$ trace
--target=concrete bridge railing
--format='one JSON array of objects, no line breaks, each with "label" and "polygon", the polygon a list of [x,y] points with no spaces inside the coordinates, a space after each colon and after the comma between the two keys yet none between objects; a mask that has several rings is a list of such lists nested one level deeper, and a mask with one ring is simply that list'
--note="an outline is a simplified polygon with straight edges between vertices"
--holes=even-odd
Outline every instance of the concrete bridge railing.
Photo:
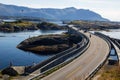
[{"label": "concrete bridge railing", "polygon": [[120,44],[116,39],[112,38],[111,39],[116,46],[120,49]]},{"label": "concrete bridge railing", "polygon": [[[56,65],[60,65],[75,59],[80,56],[81,54],[84,53],[84,51],[86,51],[90,45],[90,42],[87,36],[87,37],[85,35],[86,39],[83,40],[84,41],[78,44],[82,44],[85,40],[86,44],[84,43],[84,45],[78,48],[76,48],[77,49],[72,52],[70,54],[68,54],[63,57],[62,57],[56,60],[55,60],[55,62],[53,61],[53,63],[50,63],[49,65],[43,67],[41,70],[42,74],[43,74],[49,70],[57,66]],[[33,80],[40,76],[41,74],[40,74],[30,79],[30,80]],[[67,60],[66,57],[70,56]],[[76,51],[76,50],[78,50]],[[66,60],[64,61],[64,60]],[[59,62],[59,61],[61,61]],[[49,66],[51,66],[49,67]],[[65,59],[64,58],[65,58]],[[63,59],[63,60],[62,60]],[[58,63],[57,62],[58,62]],[[60,63],[61,62],[61,63]],[[54,65],[54,66],[53,65]]]},{"label": "concrete bridge railing", "polygon": [[34,66],[30,66],[26,67],[26,71],[24,72],[30,73],[44,66],[50,62],[65,54],[66,53],[68,53],[76,48],[76,46],[73,46],[73,47],[66,50],[57,54],[56,55],[51,57],[46,60],[42,61],[42,62],[37,64]]},{"label": "concrete bridge railing", "polygon": [[[69,62],[70,60],[75,59],[78,57],[89,47],[90,43],[89,38],[86,36],[77,31],[76,33],[82,35],[83,38],[81,42],[77,44],[81,46],[78,47],[78,46],[73,47],[75,48],[73,49],[69,52],[66,52],[65,50],[65,54],[61,56],[60,56],[57,58],[51,61],[47,64],[41,68],[41,70],[42,74],[46,72],[48,70],[53,68],[57,65],[59,65],[65,62]],[[31,80],[39,76],[41,74],[38,74],[38,75],[30,79]]]},{"label": "concrete bridge railing", "polygon": [[74,57],[76,57],[80,55],[81,53],[79,52],[84,51],[82,50],[86,47],[88,43],[85,44],[85,45],[75,49],[72,51],[60,57],[49,64],[45,66],[42,68],[41,67],[41,72],[43,72],[49,69],[54,67],[55,66],[60,64],[61,63],[68,61],[72,59],[74,59]]},{"label": "concrete bridge railing", "polygon": [[89,41],[89,39],[84,35],[77,31],[75,31],[83,36],[83,38],[82,42],[78,43],[79,45],[83,45],[78,47],[79,48],[75,47],[77,48],[72,51],[68,53],[67,53],[64,55],[60,57],[53,61],[41,68],[41,72],[43,72],[50,69],[51,68],[52,68],[57,65],[66,61],[66,60],[69,61],[69,60],[74,58],[75,57],[79,56],[81,54],[78,54],[82,51],[83,51],[84,48],[88,45]]}]

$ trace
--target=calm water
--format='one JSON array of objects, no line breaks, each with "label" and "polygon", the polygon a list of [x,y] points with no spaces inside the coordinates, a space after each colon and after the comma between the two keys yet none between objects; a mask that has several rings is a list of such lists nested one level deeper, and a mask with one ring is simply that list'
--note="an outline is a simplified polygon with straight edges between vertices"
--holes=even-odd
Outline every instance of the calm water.
[{"label": "calm water", "polygon": [[[103,31],[100,32],[111,37],[114,38],[120,39],[120,29],[111,29],[109,32]],[[115,51],[116,50],[112,49],[110,54],[112,55],[109,57],[115,60],[118,60],[117,56],[112,56],[115,55]]]},{"label": "calm water", "polygon": [[51,56],[46,56],[34,54],[29,52],[25,52],[16,48],[16,47],[20,42],[29,37],[40,35],[53,34],[61,34],[62,32],[66,32],[64,31],[58,31],[60,30],[56,31],[55,30],[43,31],[38,30],[36,31],[23,32],[15,33],[0,33],[0,36],[6,36],[4,37],[0,37],[0,69],[2,69],[8,66],[11,61],[13,64],[13,65],[18,66],[25,66],[30,65],[34,62],[37,63],[42,61],[48,58],[49,57]]},{"label": "calm water", "polygon": [[111,29],[110,32],[102,31],[101,32],[106,35],[111,36],[109,37],[120,39],[120,29]]},{"label": "calm water", "polygon": [[90,31],[91,33],[98,32],[102,33],[109,36],[113,38],[120,39],[120,29],[110,29],[110,31]]}]

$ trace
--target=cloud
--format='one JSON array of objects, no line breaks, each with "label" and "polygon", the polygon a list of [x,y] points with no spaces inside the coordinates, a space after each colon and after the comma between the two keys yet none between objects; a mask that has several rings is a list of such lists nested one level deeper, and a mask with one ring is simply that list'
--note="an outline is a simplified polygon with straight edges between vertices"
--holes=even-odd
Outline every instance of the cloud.
[{"label": "cloud", "polygon": [[100,12],[103,16],[104,17],[111,19],[109,20],[120,21],[120,11],[112,10],[106,10],[108,11]]}]

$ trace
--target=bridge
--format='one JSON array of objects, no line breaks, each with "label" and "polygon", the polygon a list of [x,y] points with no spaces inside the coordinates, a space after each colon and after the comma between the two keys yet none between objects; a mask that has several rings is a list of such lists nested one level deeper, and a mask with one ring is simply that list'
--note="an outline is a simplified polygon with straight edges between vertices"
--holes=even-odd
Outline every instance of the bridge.
[{"label": "bridge", "polygon": [[49,70],[59,65],[68,63],[73,60],[77,57],[79,57],[82,53],[84,51],[89,47],[89,40],[87,36],[86,38],[86,36],[82,34],[77,31],[73,30],[70,28],[69,31],[70,29],[69,33],[71,34],[75,34],[79,35],[82,39],[79,43],[76,44],[78,45],[75,45],[72,47],[66,50],[56,54],[56,55],[53,56],[42,62],[35,65],[26,67],[25,70],[25,74],[30,74],[27,76],[23,79],[21,80],[33,79],[33,78],[42,74],[48,70]]},{"label": "bridge", "polygon": [[120,50],[118,49],[120,44],[119,42],[103,34],[97,32],[93,34],[86,31],[80,30],[77,28],[71,25],[69,27],[68,25],[70,31],[69,32],[73,33],[78,34],[83,37],[81,42],[77,44],[80,46],[74,46],[71,48],[62,52],[61,52],[54,56],[44,61],[43,62],[29,68],[28,71],[33,72],[32,74],[21,80],[36,80],[36,78],[39,79],[39,76],[44,74],[45,72],[50,70],[55,67],[61,64],[63,64],[67,62],[71,62],[69,63],[63,67],[52,73],[47,76],[42,78],[41,80],[87,80],[91,79],[91,78],[104,64],[108,59],[111,54],[111,49],[115,49],[115,57],[117,54],[118,60],[119,60],[120,59],[119,52]]},{"label": "bridge", "polygon": [[72,26],[68,26],[75,31],[79,31],[78,32],[83,34],[89,38],[90,42],[90,47],[89,45],[88,49],[86,49],[84,53],[75,59],[73,61],[62,68],[45,77],[40,80],[83,80],[88,79],[91,75],[93,73],[97,70],[102,66],[108,57],[108,56],[110,52],[111,47],[110,46],[105,40],[99,37],[88,32],[80,31],[76,28]]}]

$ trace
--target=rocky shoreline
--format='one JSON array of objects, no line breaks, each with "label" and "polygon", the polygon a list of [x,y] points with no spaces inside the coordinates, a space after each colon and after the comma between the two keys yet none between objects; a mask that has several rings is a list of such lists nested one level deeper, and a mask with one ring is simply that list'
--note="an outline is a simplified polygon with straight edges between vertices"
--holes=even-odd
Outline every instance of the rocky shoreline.
[{"label": "rocky shoreline", "polygon": [[99,31],[104,30],[105,31],[109,31],[109,29],[120,29],[120,23],[116,22],[104,21],[85,21],[79,20],[81,21],[77,20],[74,20],[76,21],[72,21],[68,23],[68,24],[72,25],[70,24],[74,25],[78,25],[75,27],[77,27],[83,30],[95,31]]},{"label": "rocky shoreline", "polygon": [[82,41],[81,40],[81,37],[77,35],[71,34],[73,35],[63,34],[56,35],[58,34],[54,35],[46,35],[35,37],[29,38],[23,41],[19,44],[18,43],[17,48],[22,49],[20,50],[28,51],[40,54],[54,54],[65,50],[71,47],[78,42]]},{"label": "rocky shoreline", "polygon": [[47,22],[34,23],[29,21],[25,21],[17,20],[19,21],[11,22],[4,22],[0,23],[0,32],[17,32],[31,30],[39,30],[37,29],[44,30],[61,30],[65,29],[65,27],[57,25],[58,24],[55,24]]}]

